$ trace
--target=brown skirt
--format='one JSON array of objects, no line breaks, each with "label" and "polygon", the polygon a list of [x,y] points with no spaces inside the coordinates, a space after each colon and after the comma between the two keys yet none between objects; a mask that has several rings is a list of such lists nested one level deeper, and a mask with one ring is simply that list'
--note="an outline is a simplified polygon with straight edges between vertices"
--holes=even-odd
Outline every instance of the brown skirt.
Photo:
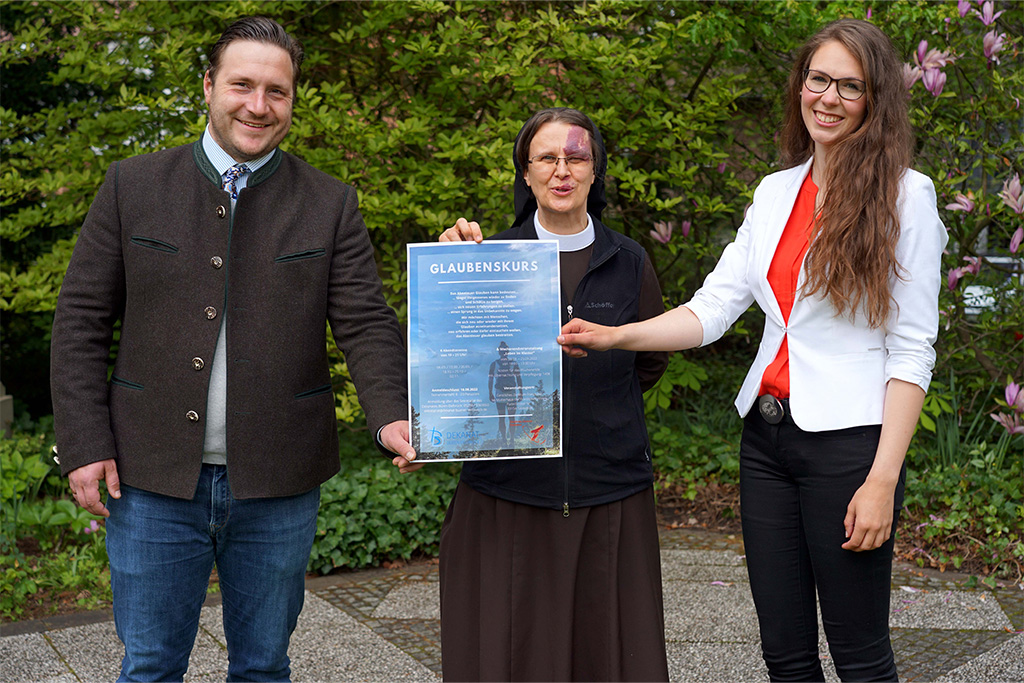
[{"label": "brown skirt", "polygon": [[651,489],[609,504],[572,510],[568,518],[559,511],[514,503],[489,496],[460,483],[443,522],[440,551],[440,580],[443,677],[447,681],[668,681],[659,546],[653,493]]}]

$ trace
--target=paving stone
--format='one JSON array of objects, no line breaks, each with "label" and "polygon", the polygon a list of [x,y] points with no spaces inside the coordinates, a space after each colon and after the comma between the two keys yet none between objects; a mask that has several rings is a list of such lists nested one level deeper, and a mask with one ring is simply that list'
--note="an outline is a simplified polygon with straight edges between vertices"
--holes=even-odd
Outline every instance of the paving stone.
[{"label": "paving stone", "polygon": [[57,652],[42,633],[30,633],[0,638],[0,679],[8,683],[25,683],[39,681],[75,680],[68,668],[61,660]]},{"label": "paving stone", "polygon": [[[891,628],[891,638],[901,679],[909,681],[934,681],[940,679],[943,675],[988,652],[1012,638],[1009,633],[998,631],[980,631],[937,629]],[[997,677],[989,680],[1014,680],[1007,678]]]},{"label": "paving stone", "polygon": [[725,535],[698,529],[665,529],[660,532],[661,549],[709,550],[718,551],[730,551],[742,556],[743,552],[742,537],[738,534],[731,534]]},{"label": "paving stone", "polygon": [[410,681],[437,680],[436,675],[395,644],[381,639],[377,633],[315,595],[307,594],[305,607],[292,638],[290,653],[292,659],[293,679],[298,683],[302,681],[386,681],[405,680]]},{"label": "paving stone", "polygon": [[995,591],[995,595],[1000,604],[1004,613],[1009,619],[1012,625],[1012,630],[1020,632],[1024,630],[1024,586],[1018,587],[1006,588]]},{"label": "paving stone", "polygon": [[758,625],[748,584],[740,583],[724,587],[713,587],[681,581],[668,583],[664,596],[666,632],[668,640],[695,643],[759,643]]},{"label": "paving stone", "polygon": [[[46,635],[61,654],[75,675],[82,680],[115,680],[119,674],[124,650],[112,622],[94,624],[51,631]],[[227,671],[227,654],[221,645],[200,629],[189,662],[189,668],[184,680],[189,681],[194,677],[209,674],[217,674],[223,678]]]},{"label": "paving stone", "polygon": [[120,673],[120,667],[123,654],[123,647],[116,634],[113,621],[51,631],[46,634],[54,647],[62,656],[75,676],[81,681],[115,681]]},{"label": "paving stone", "polygon": [[213,678],[222,680],[226,679],[228,668],[228,657],[222,623],[223,613],[222,605],[217,605],[204,607],[201,611],[199,629],[197,633],[195,645],[189,659],[189,666],[185,680],[205,680]]},{"label": "paving stone", "polygon": [[[437,564],[418,563],[392,570],[376,569],[313,580],[290,647],[295,681],[438,681],[441,670]],[[1024,592],[1015,588],[966,587],[964,577],[916,571],[912,566],[896,566],[893,575],[892,639],[902,680],[966,683],[994,680],[1024,682],[1024,640],[1012,631],[1024,629]],[[741,538],[688,529],[662,531],[661,540],[670,675],[673,681],[765,681],[768,675],[761,659],[757,624],[745,571]],[[104,622],[54,628],[59,619],[41,622],[43,632],[0,637],[0,681],[9,682],[113,680],[118,673],[121,647],[108,616]],[[186,681],[224,681],[227,665],[220,606],[204,607]],[[836,679],[828,649],[819,626],[820,654],[828,682]]]},{"label": "paving stone", "polygon": [[439,620],[401,619],[379,619],[373,625],[374,632],[395,645],[437,676],[441,676],[441,633]]},{"label": "paving stone", "polygon": [[1010,681],[1017,682],[1024,681],[1024,635],[1016,634],[998,646],[977,657],[971,659],[938,680],[945,682],[968,683],[999,681]]},{"label": "paving stone", "polygon": [[663,560],[662,575],[663,582],[676,581],[687,581],[719,586],[711,582],[734,583],[748,583],[748,577],[746,568],[742,566],[730,566],[726,565],[708,566],[681,565],[673,563],[666,563]]},{"label": "paving stone", "polygon": [[662,564],[674,566],[680,565],[693,566],[727,566],[740,567],[744,566],[744,559],[739,553],[727,550],[680,549],[675,548],[661,548]]},{"label": "paving stone", "polygon": [[372,616],[376,618],[410,619],[425,620],[440,620],[439,588],[437,582],[419,581],[410,581],[394,587],[375,609]]},{"label": "paving stone", "polygon": [[380,604],[400,580],[396,575],[395,576],[377,577],[364,581],[355,581],[333,586],[329,586],[316,592],[317,595],[356,618],[372,618],[373,613]]},{"label": "paving stone", "polygon": [[223,610],[222,605],[217,605],[204,607],[201,612],[199,626],[200,632],[203,633],[213,640],[226,651],[226,639],[223,628]]},{"label": "paving stone", "polygon": [[971,590],[966,587],[966,578],[960,575],[921,570],[905,563],[893,563],[892,583],[896,585],[907,586],[936,591],[943,590]]},{"label": "paving stone", "polygon": [[669,674],[670,681],[684,682],[725,681],[740,683],[768,681],[768,673],[763,661],[759,644],[732,644],[668,642],[667,647]]},{"label": "paving stone", "polygon": [[1001,630],[1012,627],[1010,622],[1002,611],[998,599],[989,592],[940,591],[936,592],[919,590],[911,591],[900,588],[891,592],[891,627],[917,628],[984,630]]},{"label": "paving stone", "polygon": [[315,593],[319,598],[353,618],[382,638],[395,645],[438,677],[441,672],[440,628],[439,619],[408,618],[394,618],[395,612],[402,610],[389,604],[378,610],[393,591],[398,590],[400,595],[407,592],[406,587],[411,585],[411,591],[423,605],[418,611],[422,613],[428,609],[430,594],[436,604],[437,598],[436,569],[434,564],[434,571],[425,575],[414,575],[408,583],[403,583],[403,579],[410,578],[408,574],[373,578],[366,581],[354,581],[343,585],[327,587]]}]

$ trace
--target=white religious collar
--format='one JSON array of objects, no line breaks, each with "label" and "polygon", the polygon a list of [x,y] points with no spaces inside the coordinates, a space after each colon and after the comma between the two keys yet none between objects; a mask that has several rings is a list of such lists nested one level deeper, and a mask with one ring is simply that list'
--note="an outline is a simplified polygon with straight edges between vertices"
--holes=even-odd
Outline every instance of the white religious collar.
[{"label": "white religious collar", "polygon": [[559,244],[558,252],[572,252],[579,251],[588,247],[595,241],[596,234],[592,217],[587,213],[587,225],[581,232],[568,235],[551,233],[540,224],[538,212],[534,212],[534,224],[539,240],[557,240]]}]

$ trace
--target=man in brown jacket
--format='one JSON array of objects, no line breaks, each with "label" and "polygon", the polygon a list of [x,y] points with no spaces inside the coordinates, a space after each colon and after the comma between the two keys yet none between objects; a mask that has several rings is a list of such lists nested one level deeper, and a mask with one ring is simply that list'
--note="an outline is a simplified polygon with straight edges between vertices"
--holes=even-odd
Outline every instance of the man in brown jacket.
[{"label": "man in brown jacket", "polygon": [[[216,563],[223,600],[230,680],[280,680],[289,678],[288,641],[302,606],[305,570],[315,531],[320,484],[339,470],[334,400],[326,353],[326,322],[344,355],[369,423],[383,452],[409,455],[404,343],[394,312],[387,306],[354,190],[277,148],[289,129],[302,52],[300,45],[272,20],[252,16],[232,23],[211,50],[203,87],[209,109],[209,127],[197,143],[113,163],[83,225],[59,298],[52,336],[52,382],[59,460],[78,504],[106,517],[116,629],[125,646],[121,680],[181,680],[186,670],[211,569]],[[122,324],[113,371],[108,380],[108,364],[116,321]],[[109,494],[104,506],[98,485],[103,480]]]}]

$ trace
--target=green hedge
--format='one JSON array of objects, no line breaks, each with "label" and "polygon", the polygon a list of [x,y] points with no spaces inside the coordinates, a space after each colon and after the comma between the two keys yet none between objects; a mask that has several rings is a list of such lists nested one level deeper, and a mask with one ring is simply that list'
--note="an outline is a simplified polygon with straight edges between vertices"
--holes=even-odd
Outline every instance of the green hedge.
[{"label": "green hedge", "polygon": [[378,565],[387,560],[409,559],[415,556],[437,556],[441,524],[449,501],[457,485],[459,465],[432,462],[414,473],[403,475],[362,436],[343,444],[342,471],[322,486],[317,531],[308,569],[324,574],[338,568],[356,569]]}]

